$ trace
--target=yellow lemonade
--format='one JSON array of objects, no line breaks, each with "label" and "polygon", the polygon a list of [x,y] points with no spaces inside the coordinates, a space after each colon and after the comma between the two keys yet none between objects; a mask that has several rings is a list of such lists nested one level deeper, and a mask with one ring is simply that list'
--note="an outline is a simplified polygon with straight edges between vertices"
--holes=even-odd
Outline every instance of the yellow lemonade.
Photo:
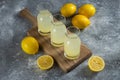
[{"label": "yellow lemonade", "polygon": [[66,35],[66,36],[64,44],[64,52],[65,50],[64,54],[66,58],[71,59],[77,59],[79,57],[80,53],[80,49],[81,41],[79,37],[77,36],[78,35],[73,33],[71,34]]},{"label": "yellow lemonade", "polygon": [[51,13],[47,10],[44,10],[40,12],[37,17],[38,27],[38,32],[42,35],[48,35],[50,32],[53,25],[51,22],[53,21],[53,17]]},{"label": "yellow lemonade", "polygon": [[51,44],[54,46],[58,47],[63,46],[64,41],[65,37],[66,27],[62,22],[58,21],[53,23],[55,24],[54,25],[51,31]]}]

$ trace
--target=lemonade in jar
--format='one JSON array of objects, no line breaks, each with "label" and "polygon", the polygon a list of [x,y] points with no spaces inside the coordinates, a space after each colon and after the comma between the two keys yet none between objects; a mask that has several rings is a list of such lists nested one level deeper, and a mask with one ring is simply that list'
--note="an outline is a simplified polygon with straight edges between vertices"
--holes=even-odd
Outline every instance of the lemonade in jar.
[{"label": "lemonade in jar", "polygon": [[58,47],[63,46],[64,40],[65,39],[66,27],[61,21],[55,21],[57,22],[53,22],[53,26],[51,30],[51,44],[56,47]]},{"label": "lemonade in jar", "polygon": [[67,28],[69,32],[66,33],[66,35],[64,43],[64,56],[68,59],[77,59],[80,55],[80,51],[81,41],[78,35],[79,35],[80,32],[79,29],[78,29],[74,27],[69,27]]},{"label": "lemonade in jar", "polygon": [[43,35],[48,35],[50,32],[53,25],[51,22],[53,21],[53,17],[51,13],[47,10],[44,10],[40,11],[40,12],[37,17],[38,28],[38,32],[42,35],[45,36]]}]

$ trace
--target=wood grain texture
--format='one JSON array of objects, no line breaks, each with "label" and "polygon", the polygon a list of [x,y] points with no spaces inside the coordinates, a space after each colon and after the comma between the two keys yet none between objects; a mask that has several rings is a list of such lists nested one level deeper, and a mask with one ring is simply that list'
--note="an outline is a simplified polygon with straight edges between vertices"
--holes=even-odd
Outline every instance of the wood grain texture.
[{"label": "wood grain texture", "polygon": [[32,36],[38,40],[40,47],[41,45],[45,53],[52,56],[56,61],[60,67],[64,72],[68,72],[75,68],[77,66],[82,62],[89,58],[90,57],[92,53],[91,53],[90,49],[88,49],[82,42],[80,49],[81,47],[81,50],[79,58],[75,60],[69,60],[64,57],[64,48],[62,47],[58,47],[60,48],[52,46],[50,40],[50,36],[42,36],[38,33],[37,22],[35,17],[31,15],[31,14],[27,8],[23,9],[20,13],[20,15],[26,18],[31,21],[34,27],[32,27],[32,28],[28,30],[27,34],[30,36]]}]

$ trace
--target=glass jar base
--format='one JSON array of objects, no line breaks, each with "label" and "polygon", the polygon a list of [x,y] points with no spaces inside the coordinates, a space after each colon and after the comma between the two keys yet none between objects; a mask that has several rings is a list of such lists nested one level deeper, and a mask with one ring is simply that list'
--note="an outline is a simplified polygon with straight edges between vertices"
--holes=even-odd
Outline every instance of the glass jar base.
[{"label": "glass jar base", "polygon": [[39,35],[46,36],[50,34],[50,32],[45,32],[37,31],[41,34]]},{"label": "glass jar base", "polygon": [[68,56],[65,52],[64,55],[67,59],[71,60],[78,59],[80,55],[74,56]]},{"label": "glass jar base", "polygon": [[63,46],[63,43],[55,43],[51,41],[51,45],[53,45],[55,47],[59,47]]}]

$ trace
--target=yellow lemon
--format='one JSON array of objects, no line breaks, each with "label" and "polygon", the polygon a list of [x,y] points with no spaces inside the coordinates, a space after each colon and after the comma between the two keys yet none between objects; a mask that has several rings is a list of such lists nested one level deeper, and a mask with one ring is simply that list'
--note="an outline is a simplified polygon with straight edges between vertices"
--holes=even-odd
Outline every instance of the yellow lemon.
[{"label": "yellow lemon", "polygon": [[76,5],[72,3],[67,3],[62,6],[60,11],[63,16],[68,17],[73,16],[71,15],[75,14],[76,10]]},{"label": "yellow lemon", "polygon": [[26,53],[29,54],[33,54],[37,53],[39,49],[39,45],[37,41],[34,37],[29,36],[27,37],[26,37],[22,40],[21,45],[22,50]]},{"label": "yellow lemon", "polygon": [[78,13],[82,15],[84,15],[89,18],[93,16],[95,14],[96,10],[97,9],[93,6],[95,5],[89,4],[85,4],[83,5],[78,9]]},{"label": "yellow lemon", "polygon": [[77,15],[72,18],[72,22],[73,26],[78,27],[76,28],[82,29],[86,28],[91,22],[90,21],[86,16],[82,15]]},{"label": "yellow lemon", "polygon": [[54,62],[53,58],[51,56],[47,55],[42,55],[44,56],[40,56],[37,60],[37,63],[38,67],[42,70],[46,70],[51,68],[53,66]]},{"label": "yellow lemon", "polygon": [[88,61],[88,65],[90,69],[91,70],[97,72],[102,71],[103,70],[105,66],[105,62],[104,62],[103,58],[102,58],[98,56],[94,56],[90,57],[90,59]]}]

